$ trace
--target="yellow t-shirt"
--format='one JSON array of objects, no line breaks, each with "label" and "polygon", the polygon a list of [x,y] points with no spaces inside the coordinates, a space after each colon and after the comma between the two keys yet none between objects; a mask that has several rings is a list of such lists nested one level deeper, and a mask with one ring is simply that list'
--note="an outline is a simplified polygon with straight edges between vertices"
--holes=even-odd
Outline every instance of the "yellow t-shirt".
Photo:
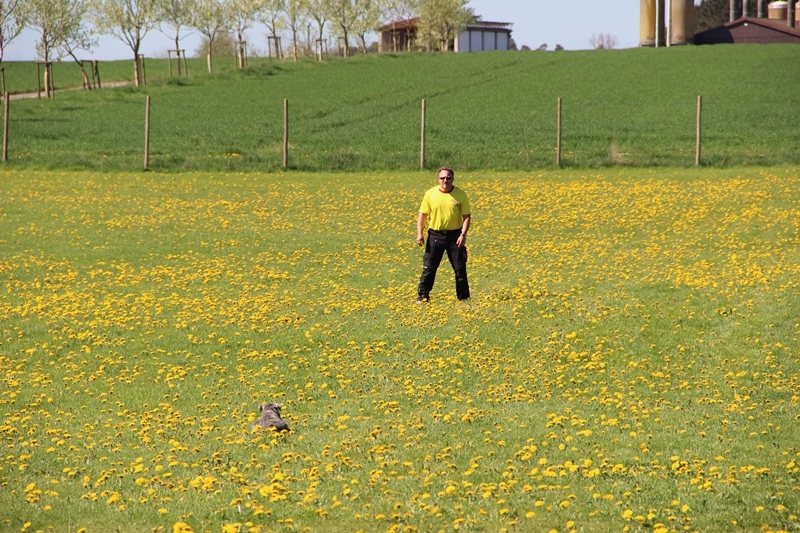
[{"label": "yellow t-shirt", "polygon": [[463,223],[463,215],[470,215],[470,208],[468,199],[466,193],[462,190],[456,187],[448,193],[441,192],[438,187],[434,187],[425,192],[419,211],[429,216],[428,225],[430,229],[438,231],[455,230],[461,228]]}]

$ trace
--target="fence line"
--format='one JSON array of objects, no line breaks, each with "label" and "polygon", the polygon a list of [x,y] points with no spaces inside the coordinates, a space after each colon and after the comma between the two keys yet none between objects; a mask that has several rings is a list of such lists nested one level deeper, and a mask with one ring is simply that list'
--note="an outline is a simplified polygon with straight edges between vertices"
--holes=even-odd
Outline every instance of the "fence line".
[{"label": "fence line", "polygon": [[[555,167],[560,169],[565,165],[564,154],[564,142],[570,143],[570,137],[569,130],[564,130],[564,103],[562,98],[558,96],[556,110]],[[428,164],[433,164],[430,160],[427,125],[428,127],[427,99],[423,98],[421,104],[419,150],[419,169],[425,169]],[[695,152],[694,165],[699,166],[703,164],[703,95],[698,95],[696,101],[695,133]],[[289,98],[283,98],[283,121],[282,168],[286,170],[290,169],[290,146],[289,139],[290,127]],[[144,170],[149,170],[151,165],[151,96],[147,95],[145,103],[145,122],[144,157],[143,166]],[[10,96],[6,92],[5,96],[3,135],[3,161],[8,162],[9,134],[9,124],[10,120],[9,107]],[[552,152],[547,147],[537,151],[539,155],[536,162],[528,168],[547,168],[548,164],[541,164],[543,160],[541,155]],[[625,164],[629,162],[613,156],[616,145],[612,138],[612,156],[610,160],[603,159],[600,164]],[[590,150],[597,150],[596,136],[589,140],[588,148],[582,152],[580,147],[575,158],[579,159]],[[302,166],[304,162],[308,161],[308,155],[312,156],[311,161],[316,161],[312,152],[303,158],[295,158],[295,168],[299,168],[297,161]],[[445,157],[469,157],[469,153],[465,151],[454,156],[450,155]],[[442,143],[444,153],[449,150],[448,143]],[[448,164],[459,164],[459,161],[442,161]],[[676,158],[667,154],[666,158],[670,158],[673,165]],[[346,161],[340,168],[351,168]],[[385,153],[379,150],[372,150],[376,155]],[[569,116],[574,117],[576,112],[574,110]],[[678,164],[689,164],[689,160]],[[525,153],[529,152],[526,142]],[[349,149],[348,145],[343,145],[345,150]],[[566,164],[570,164],[569,155]],[[586,166],[583,160],[580,166]],[[592,162],[593,156],[589,164],[598,164]],[[639,164],[640,160],[632,164]],[[468,168],[482,168],[476,166]],[[509,168],[523,168],[513,166]],[[579,132],[576,138],[580,139]],[[400,165],[405,166],[401,160]]]},{"label": "fence line", "polygon": [[[423,97],[421,104],[420,142],[419,165],[420,170],[425,169],[426,161],[426,134],[427,112],[427,101]],[[562,143],[563,105],[562,98],[558,96],[557,101],[556,134],[556,159],[555,164],[557,168],[562,168]],[[288,99],[284,99],[284,124],[283,147],[283,170],[288,169],[289,154],[289,104]],[[701,130],[702,96],[698,95],[697,99],[696,122],[696,133],[695,165],[699,167],[701,160]],[[148,97],[148,107],[149,105],[149,95]]]}]

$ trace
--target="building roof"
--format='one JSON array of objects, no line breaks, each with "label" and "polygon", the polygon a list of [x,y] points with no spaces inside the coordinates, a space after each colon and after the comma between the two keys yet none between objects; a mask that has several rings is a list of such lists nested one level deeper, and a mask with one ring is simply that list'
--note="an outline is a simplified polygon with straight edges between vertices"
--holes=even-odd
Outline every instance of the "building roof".
[{"label": "building roof", "polygon": [[467,30],[487,30],[504,31],[511,32],[511,22],[492,22],[481,20],[479,20],[467,25]]},{"label": "building roof", "polygon": [[511,29],[512,23],[496,22],[484,21],[478,20],[478,21],[471,23],[467,25],[466,30],[483,30],[506,31],[510,33]]},{"label": "building roof", "polygon": [[[396,31],[400,32],[411,31],[416,31],[419,25],[419,17],[409,18],[389,23],[384,25],[379,28],[380,31]],[[467,30],[490,30],[511,32],[512,23],[484,21],[478,20],[467,25]]]},{"label": "building roof", "polygon": [[760,43],[765,44],[781,42],[800,42],[800,29],[788,26],[785,22],[763,18],[743,17],[718,27],[707,30],[696,34],[694,38],[694,44],[743,43]]},{"label": "building roof", "polygon": [[380,31],[397,31],[401,32],[408,31],[414,31],[418,28],[419,22],[419,17],[415,17],[413,18],[400,20],[388,23],[384,25],[379,28]]}]

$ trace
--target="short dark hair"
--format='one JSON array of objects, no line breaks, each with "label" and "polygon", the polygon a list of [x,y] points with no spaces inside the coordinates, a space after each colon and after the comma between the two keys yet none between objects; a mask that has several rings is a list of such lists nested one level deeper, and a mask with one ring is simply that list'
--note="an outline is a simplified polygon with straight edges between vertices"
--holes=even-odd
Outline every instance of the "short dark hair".
[{"label": "short dark hair", "polygon": [[446,166],[442,166],[437,172],[437,176],[443,171],[447,171],[447,172],[449,176],[450,177],[454,178],[454,172],[452,168]]}]

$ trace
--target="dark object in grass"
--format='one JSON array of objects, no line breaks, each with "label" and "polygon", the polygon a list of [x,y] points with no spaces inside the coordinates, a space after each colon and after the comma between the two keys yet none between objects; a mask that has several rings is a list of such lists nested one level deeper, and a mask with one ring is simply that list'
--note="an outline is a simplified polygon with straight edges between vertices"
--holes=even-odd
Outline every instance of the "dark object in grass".
[{"label": "dark object in grass", "polygon": [[259,410],[261,413],[261,418],[251,427],[254,429],[258,426],[264,429],[274,428],[277,431],[289,431],[289,425],[280,417],[280,411],[283,405],[276,403],[269,403],[259,405]]}]

